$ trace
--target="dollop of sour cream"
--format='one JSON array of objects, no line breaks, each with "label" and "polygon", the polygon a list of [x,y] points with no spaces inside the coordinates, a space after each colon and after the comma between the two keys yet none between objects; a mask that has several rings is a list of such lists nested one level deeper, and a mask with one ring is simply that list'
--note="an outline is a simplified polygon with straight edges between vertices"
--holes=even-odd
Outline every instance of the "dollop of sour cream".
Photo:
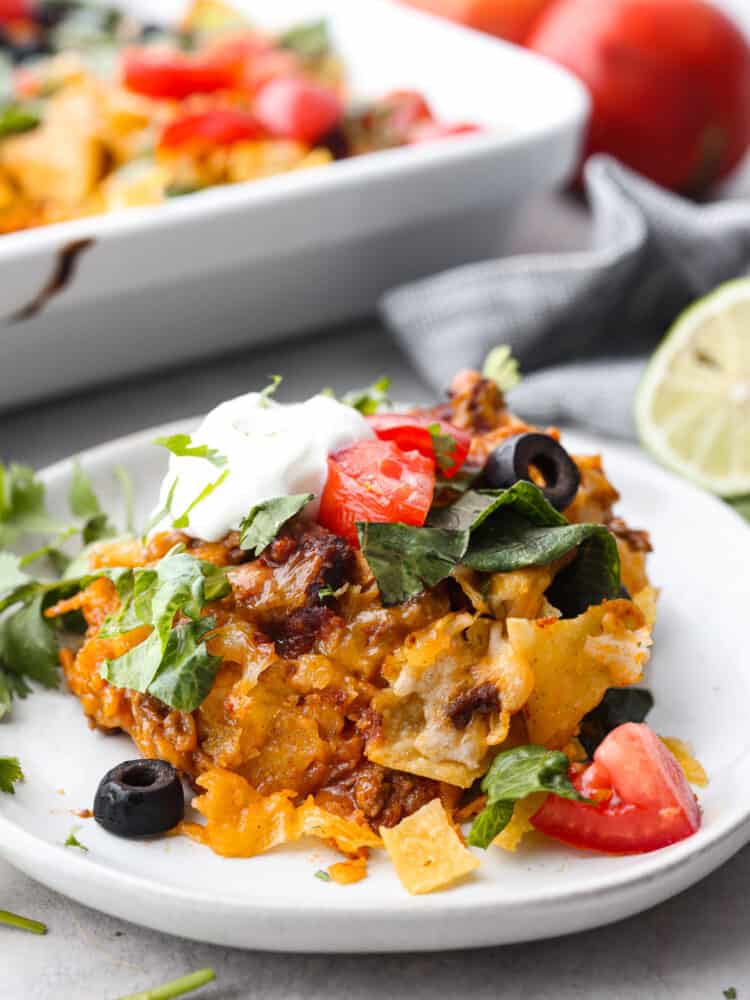
[{"label": "dollop of sour cream", "polygon": [[230,531],[238,529],[252,507],[264,501],[293,494],[311,493],[316,497],[304,511],[311,518],[316,517],[320,496],[327,481],[327,459],[329,454],[360,441],[372,439],[374,435],[366,420],[358,411],[327,396],[317,395],[303,403],[281,404],[254,392],[222,403],[209,413],[192,436],[191,447],[206,445],[228,460],[220,469],[205,458],[170,456],[168,471],[162,483],[158,510],[164,508],[174,484],[169,516],[159,522],[153,531],[168,529],[199,495],[226,471],[226,479],[190,511],[188,527],[182,529],[190,536],[208,541],[218,541]]}]

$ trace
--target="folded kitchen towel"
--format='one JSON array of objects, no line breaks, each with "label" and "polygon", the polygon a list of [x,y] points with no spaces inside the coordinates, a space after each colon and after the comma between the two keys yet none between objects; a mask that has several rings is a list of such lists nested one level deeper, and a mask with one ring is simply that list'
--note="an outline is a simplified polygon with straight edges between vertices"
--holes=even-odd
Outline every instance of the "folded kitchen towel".
[{"label": "folded kitchen towel", "polygon": [[631,414],[633,395],[646,357],[681,310],[721,282],[746,272],[750,264],[750,202],[736,200],[697,205],[664,191],[607,156],[595,156],[586,166],[585,183],[593,220],[591,246],[584,251],[520,256],[471,264],[388,292],[380,304],[386,321],[420,372],[435,388],[443,389],[457,369],[480,365],[493,345],[508,343],[526,376],[511,398],[515,410],[531,421],[573,423],[624,438],[635,436]]}]

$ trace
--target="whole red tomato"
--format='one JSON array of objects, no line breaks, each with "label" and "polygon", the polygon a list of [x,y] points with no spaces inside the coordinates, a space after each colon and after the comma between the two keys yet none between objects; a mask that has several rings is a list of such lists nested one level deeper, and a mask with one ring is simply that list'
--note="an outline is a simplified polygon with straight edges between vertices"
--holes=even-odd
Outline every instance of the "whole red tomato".
[{"label": "whole red tomato", "polygon": [[529,47],[572,70],[589,87],[593,100],[593,113],[585,153],[608,152],[657,183],[682,193],[698,194],[732,170],[750,145],[750,48],[738,28],[716,8],[700,0],[559,0],[540,20],[528,41]]},{"label": "whole red tomato", "polygon": [[468,27],[495,35],[520,44],[525,41],[534,22],[544,8],[550,5],[553,0],[403,0],[410,5],[457,22]]}]

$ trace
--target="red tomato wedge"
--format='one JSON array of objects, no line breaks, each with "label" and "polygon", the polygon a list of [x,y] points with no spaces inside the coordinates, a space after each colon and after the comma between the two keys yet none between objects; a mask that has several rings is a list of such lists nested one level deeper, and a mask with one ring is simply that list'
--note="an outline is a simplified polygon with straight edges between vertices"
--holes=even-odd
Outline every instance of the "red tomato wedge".
[{"label": "red tomato wedge", "polygon": [[391,441],[372,440],[360,442],[330,455],[328,461],[328,477],[321,499],[318,520],[324,527],[358,545],[356,522],[401,523],[419,526],[423,525],[432,502],[435,482],[434,461],[416,451],[405,452]]},{"label": "red tomato wedge", "polygon": [[341,99],[333,90],[300,77],[288,76],[271,79],[259,89],[255,100],[254,111],[261,124],[275,137],[313,144],[332,131],[342,118],[344,109]]},{"label": "red tomato wedge", "polygon": [[34,3],[30,0],[0,0],[0,23],[6,23],[24,20],[32,20],[34,13]]},{"label": "red tomato wedge", "polygon": [[581,794],[602,803],[595,806],[550,795],[530,821],[537,830],[573,846],[617,854],[645,853],[670,845],[691,836],[700,827],[700,809],[682,770],[671,752],[646,725],[626,723],[611,732],[596,750],[593,764],[572,779]]},{"label": "red tomato wedge", "polygon": [[148,49],[127,49],[122,56],[122,76],[125,87],[135,92],[157,99],[182,99],[196,93],[207,93],[234,88],[238,80],[238,58],[234,52],[187,53],[156,48]]},{"label": "red tomato wedge", "polygon": [[216,110],[182,116],[167,125],[161,134],[159,145],[166,149],[177,149],[189,146],[227,146],[239,141],[261,138],[266,134],[253,115],[248,112],[235,109],[218,109]]},{"label": "red tomato wedge", "polygon": [[[445,421],[422,415],[409,413],[382,413],[368,417],[368,422],[380,440],[392,440],[404,451],[417,451],[421,454],[434,460],[444,478],[453,478],[462,467],[468,455],[471,443],[471,434]],[[435,455],[435,442],[430,427],[436,430],[439,435],[450,440],[446,442],[446,448]]]}]

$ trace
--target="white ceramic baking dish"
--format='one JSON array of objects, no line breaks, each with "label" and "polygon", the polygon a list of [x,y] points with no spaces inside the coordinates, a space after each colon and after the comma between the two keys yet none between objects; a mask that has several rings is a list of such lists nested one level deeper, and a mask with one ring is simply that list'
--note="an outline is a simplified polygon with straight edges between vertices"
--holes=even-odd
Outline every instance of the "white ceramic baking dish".
[{"label": "white ceramic baking dish", "polygon": [[[110,379],[121,378],[333,324],[370,311],[381,293],[392,285],[493,253],[513,211],[530,195],[562,183],[573,169],[589,104],[584,90],[569,74],[520,49],[383,0],[259,0],[243,4],[254,19],[274,28],[318,15],[328,17],[336,44],[348,65],[354,94],[365,98],[408,86],[424,92],[442,117],[477,121],[487,127],[486,134],[347,160],[303,172],[210,190],[161,205],[65,223],[0,237],[0,409]],[[159,0],[159,13],[181,8],[180,0]],[[124,5],[154,10],[153,0]]]}]

